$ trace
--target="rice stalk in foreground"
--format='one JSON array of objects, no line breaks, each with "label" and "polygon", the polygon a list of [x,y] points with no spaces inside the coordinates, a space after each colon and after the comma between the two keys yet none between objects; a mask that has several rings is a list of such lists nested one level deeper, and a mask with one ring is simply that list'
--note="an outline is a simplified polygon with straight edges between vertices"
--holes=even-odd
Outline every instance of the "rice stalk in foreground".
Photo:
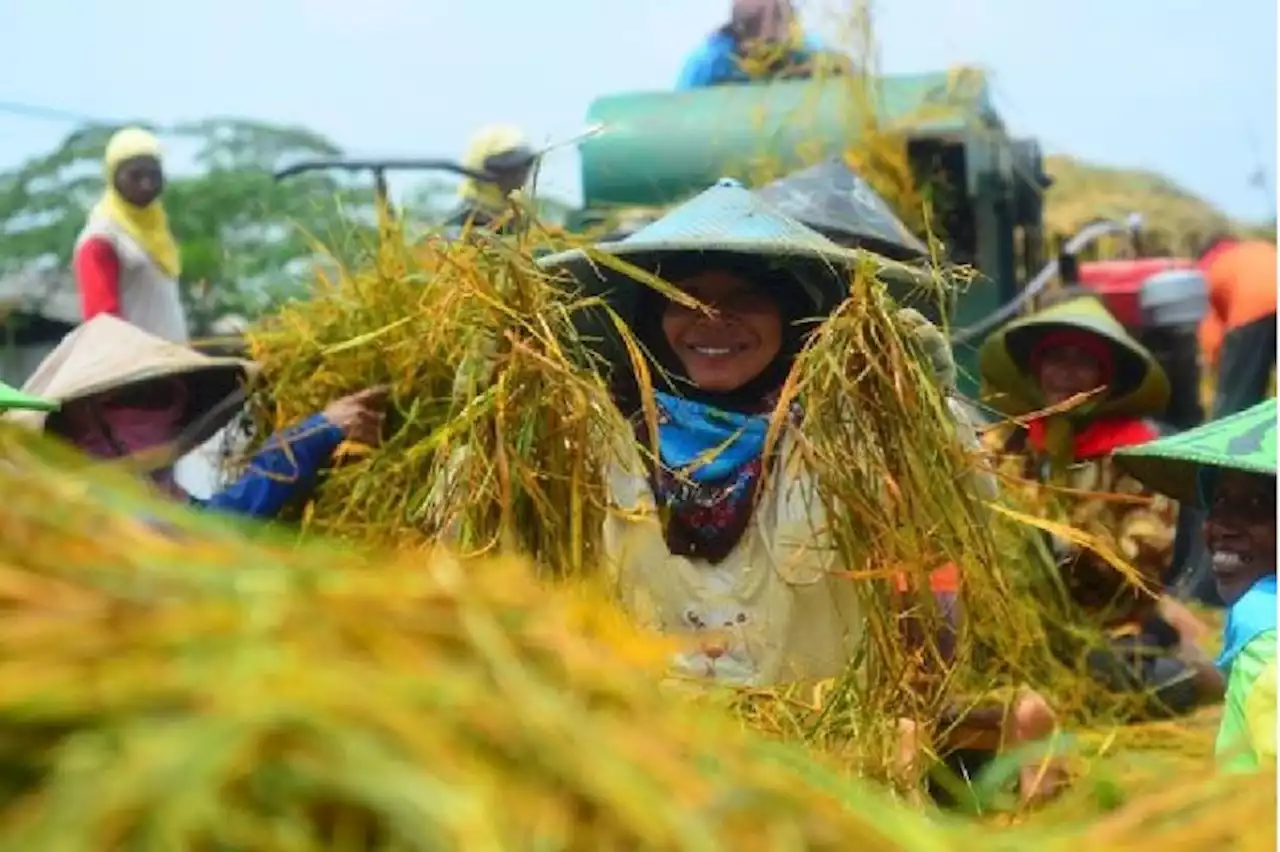
[{"label": "rice stalk in foreground", "polygon": [[[880,794],[854,786],[810,755],[761,741],[721,714],[696,710],[658,688],[655,662],[665,656],[660,640],[635,634],[607,616],[608,604],[546,591],[521,560],[489,560],[474,566],[437,552],[428,559],[385,555],[321,541],[308,545],[246,540],[230,524],[148,501],[137,486],[112,471],[67,468],[65,453],[33,437],[0,431],[6,501],[0,660],[0,843],[26,850],[133,848],[325,849],[526,848],[602,849],[843,848],[850,841],[869,849],[947,849],[945,828],[905,811],[887,810]],[[167,535],[137,520],[143,512],[165,517]],[[65,535],[81,527],[93,533],[91,548]]]},{"label": "rice stalk in foreground", "polygon": [[252,540],[235,523],[155,501],[122,472],[90,464],[40,437],[0,427],[0,486],[6,494],[0,567],[0,845],[37,852],[71,849],[400,850],[441,849],[862,849],[904,852],[971,849],[1126,850],[1158,844],[1178,850],[1257,849],[1274,833],[1274,776],[1192,777],[1133,794],[1102,818],[1062,820],[1043,828],[986,826],[906,809],[799,744],[774,744],[708,707],[696,707],[656,682],[668,649],[662,640],[635,632],[582,585],[569,594],[549,591],[524,560],[489,559],[473,564],[445,555],[390,554],[320,539],[301,545],[260,533]]}]

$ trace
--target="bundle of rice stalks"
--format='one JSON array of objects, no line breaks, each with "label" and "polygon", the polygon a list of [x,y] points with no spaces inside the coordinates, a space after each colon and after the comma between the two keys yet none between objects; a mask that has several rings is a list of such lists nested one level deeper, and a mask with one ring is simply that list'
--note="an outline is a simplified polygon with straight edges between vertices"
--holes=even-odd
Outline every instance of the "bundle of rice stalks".
[{"label": "bundle of rice stalks", "polygon": [[[864,770],[877,774],[891,763],[895,719],[907,717],[936,728],[938,719],[955,717],[976,700],[1005,697],[1028,685],[1047,696],[1065,719],[1095,687],[1085,676],[1053,655],[1048,626],[1060,616],[1057,580],[1031,548],[1028,528],[974,496],[975,460],[956,439],[947,404],[930,369],[896,323],[896,307],[883,285],[865,270],[853,280],[851,298],[818,331],[796,367],[784,405],[794,398],[803,408],[802,447],[814,472],[832,544],[860,594],[866,614],[864,653],[849,677],[799,716],[757,699],[752,713],[770,729],[800,733],[816,742],[846,741],[865,752]],[[948,618],[931,589],[931,574],[945,566],[954,566],[962,627],[947,643]]]},{"label": "bundle of rice stalks", "polygon": [[76,469],[60,450],[6,429],[0,433],[0,481],[6,493],[0,595],[0,845],[26,852],[109,849],[341,850],[502,849],[947,849],[950,829],[902,810],[807,755],[754,738],[725,716],[694,710],[660,689],[650,663],[668,651],[656,640],[634,634],[585,596],[554,596],[533,580],[526,563],[498,560],[471,567],[437,552],[429,560],[386,557],[329,543],[299,547],[247,539],[227,522],[150,502],[134,484],[111,472]]},{"label": "bundle of rice stalks", "polygon": [[[795,150],[779,151],[776,135],[769,127],[780,119],[772,114],[760,128],[760,143],[750,160],[729,171],[758,187],[794,171],[796,161],[809,166],[831,156],[831,135],[837,132],[843,144],[840,152],[846,164],[870,184],[915,235],[945,240],[942,223],[949,221],[953,210],[964,205],[965,187],[956,185],[957,175],[947,173],[940,162],[920,160],[909,152],[911,140],[930,135],[928,129],[976,114],[983,84],[980,72],[963,66],[949,69],[945,84],[905,110],[901,93],[887,91],[874,24],[874,8],[865,0],[843,4],[834,21],[833,53],[820,55],[810,72],[810,93],[785,115],[786,126],[811,129]],[[785,57],[778,52],[786,48],[772,47],[746,57],[742,64],[749,77],[773,77]]]},{"label": "bundle of rice stalks", "polygon": [[607,435],[621,427],[588,353],[571,328],[576,306],[569,295],[547,283],[530,260],[538,239],[519,247],[476,234],[471,239],[410,245],[393,235],[379,244],[377,264],[361,270],[342,270],[336,282],[324,282],[311,300],[290,305],[249,333],[252,355],[261,365],[265,385],[251,406],[258,433],[264,435],[362,386],[390,385],[392,405],[386,439],[378,449],[351,457],[333,472],[303,516],[306,528],[379,545],[412,546],[428,544],[447,529],[465,551],[517,547],[558,573],[579,571],[592,560],[602,520],[601,475]]}]

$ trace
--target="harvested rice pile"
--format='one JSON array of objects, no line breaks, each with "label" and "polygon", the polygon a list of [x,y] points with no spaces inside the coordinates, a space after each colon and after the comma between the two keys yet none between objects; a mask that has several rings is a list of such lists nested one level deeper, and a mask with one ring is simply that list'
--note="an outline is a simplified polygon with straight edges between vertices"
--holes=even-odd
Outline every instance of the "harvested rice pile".
[{"label": "harvested rice pile", "polygon": [[[30,850],[152,849],[711,848],[767,836],[782,848],[804,848],[862,835],[871,848],[898,848],[808,780],[827,771],[741,735],[727,720],[683,713],[642,671],[651,647],[578,599],[549,597],[514,560],[464,567],[447,558],[389,560],[329,546],[299,549],[246,541],[233,530],[149,504],[117,478],[68,474],[51,450],[7,430],[1,437],[6,504],[0,707],[3,780],[2,848]],[[164,519],[170,538],[135,519],[144,511]]]},{"label": "harvested rice pile", "polygon": [[303,547],[247,538],[229,523],[151,501],[118,473],[95,469],[27,433],[0,428],[5,537],[0,572],[0,848],[37,852],[174,849],[268,850],[747,849],[989,850],[1090,848],[1124,850],[1158,844],[1181,850],[1262,849],[1268,825],[1257,817],[1275,794],[1274,780],[1246,778],[1226,785],[1200,780],[1130,804],[1094,827],[1075,825],[1040,831],[990,829],[910,812],[813,756],[759,739],[713,712],[696,710],[659,688],[651,672],[662,643],[633,634],[587,596],[550,594],[517,559],[464,565],[444,555],[399,559],[322,543]]}]

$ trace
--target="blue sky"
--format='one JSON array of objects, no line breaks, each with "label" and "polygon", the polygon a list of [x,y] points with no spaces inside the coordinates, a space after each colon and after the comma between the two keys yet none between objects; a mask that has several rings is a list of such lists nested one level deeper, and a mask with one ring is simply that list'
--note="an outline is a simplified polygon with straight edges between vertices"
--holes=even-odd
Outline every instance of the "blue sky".
[{"label": "blue sky", "polygon": [[[357,154],[456,155],[476,126],[493,121],[517,122],[536,139],[568,137],[581,128],[588,104],[600,92],[669,88],[688,49],[727,16],[728,0],[474,0],[465,3],[436,0],[225,0],[203,4],[156,0],[0,0],[5,41],[0,99],[100,117],[145,117],[162,123],[225,114],[309,125]],[[1274,200],[1247,180],[1260,165],[1274,187],[1276,159],[1276,3],[1270,0],[882,0],[876,6],[883,69],[890,72],[941,69],[959,63],[982,65],[994,75],[998,105],[1015,133],[1038,136],[1047,148],[1114,165],[1155,168],[1241,217],[1273,217]],[[0,168],[52,146],[72,125],[65,121],[24,117],[0,111]],[[577,191],[577,161],[572,151],[555,155],[544,177],[545,186],[571,198]],[[837,2],[801,4],[819,32],[839,14]]]}]

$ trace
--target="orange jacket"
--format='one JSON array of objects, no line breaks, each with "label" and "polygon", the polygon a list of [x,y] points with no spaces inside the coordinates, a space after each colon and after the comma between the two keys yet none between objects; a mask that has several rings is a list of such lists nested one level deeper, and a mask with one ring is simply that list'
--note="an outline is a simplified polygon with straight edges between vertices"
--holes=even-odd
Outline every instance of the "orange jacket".
[{"label": "orange jacket", "polygon": [[1198,263],[1207,280],[1209,291],[1209,311],[1201,325],[1199,334],[1201,349],[1209,363],[1216,363],[1219,349],[1226,333],[1277,311],[1277,249],[1273,243],[1257,240],[1243,241],[1223,241],[1208,252]]}]

